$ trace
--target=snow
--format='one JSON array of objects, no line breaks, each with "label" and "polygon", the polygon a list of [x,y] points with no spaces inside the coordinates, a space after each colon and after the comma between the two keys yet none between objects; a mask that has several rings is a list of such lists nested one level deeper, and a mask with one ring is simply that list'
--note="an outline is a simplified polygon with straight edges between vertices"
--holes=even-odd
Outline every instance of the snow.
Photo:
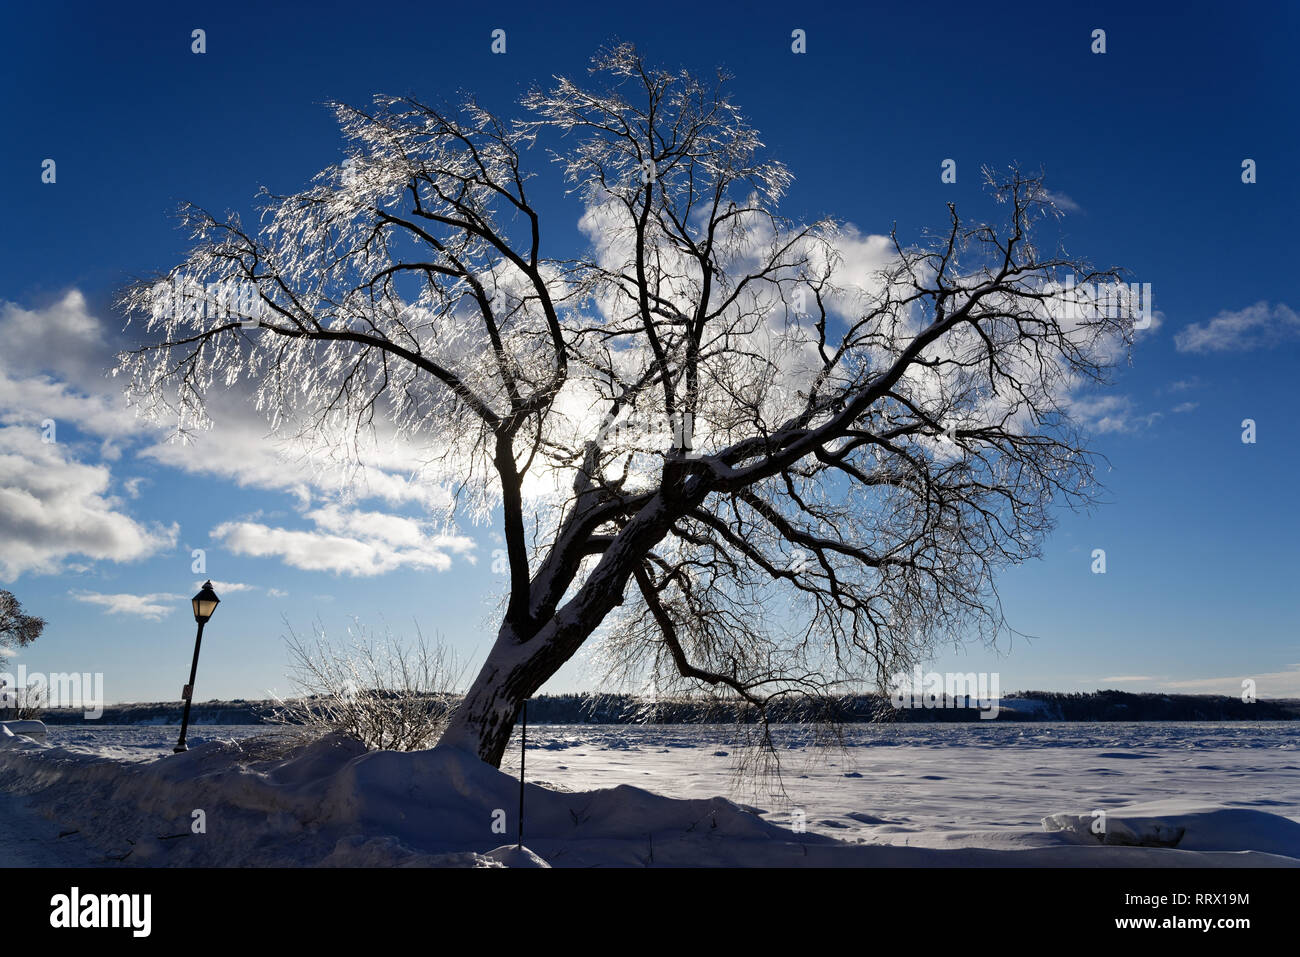
[{"label": "snow", "polygon": [[551,866],[528,848],[517,845],[505,845],[487,852],[486,857],[499,863],[506,867],[525,868],[547,868]]},{"label": "snow", "polygon": [[43,722],[36,720],[15,720],[17,721],[0,722],[0,737],[9,738],[20,735],[39,742],[46,740],[47,729]]},{"label": "snow", "polygon": [[1069,833],[1085,843],[1089,841],[1111,845],[1150,846],[1175,846],[1185,850],[1222,851],[1246,847],[1274,854],[1296,856],[1300,848],[1300,822],[1256,809],[1197,806],[1186,801],[1166,800],[1126,806],[1106,813],[1104,828],[1097,828],[1095,814],[1054,814],[1043,819],[1046,830]]},{"label": "snow", "polygon": [[[169,729],[52,729],[49,745],[10,736],[0,748],[0,846],[0,864],[64,863],[174,865],[468,866],[821,865],[865,866],[1300,866],[1300,757],[1294,725],[982,725],[850,727],[843,748],[816,747],[807,729],[782,729],[778,739],[784,766],[780,787],[738,785],[735,770],[747,754],[730,728],[690,726],[544,726],[530,728],[523,848],[515,847],[519,786],[508,762],[500,772],[453,748],[410,753],[370,752],[337,735],[310,742],[264,729],[196,729],[190,752],[172,755]],[[790,829],[802,810],[808,832]]]},{"label": "snow", "polygon": [[1059,718],[1059,708],[1051,702],[1039,699],[1008,697],[1004,697],[999,700],[999,712],[1021,713],[1031,715],[1040,720],[1051,720]]}]

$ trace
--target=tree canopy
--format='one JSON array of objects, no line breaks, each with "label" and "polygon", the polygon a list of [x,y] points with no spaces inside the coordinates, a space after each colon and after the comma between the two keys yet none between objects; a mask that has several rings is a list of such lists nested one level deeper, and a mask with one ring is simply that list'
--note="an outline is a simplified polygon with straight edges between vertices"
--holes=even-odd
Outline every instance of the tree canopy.
[{"label": "tree canopy", "polygon": [[[1104,375],[1132,340],[1132,316],[1119,274],[1037,246],[1038,230],[1058,214],[1040,175],[985,173],[1003,222],[964,221],[949,203],[945,226],[921,244],[866,238],[834,218],[796,223],[779,212],[792,175],[765,148],[717,79],[650,67],[629,44],[598,54],[589,84],[562,78],[523,97],[523,116],[507,120],[471,100],[454,109],[383,95],[367,108],[334,104],[348,153],[294,195],[262,194],[258,228],[190,206],[182,212],[196,244],[186,261],[123,296],[127,312],[143,318],[145,342],[121,358],[132,400],[183,429],[205,424],[209,390],[248,382],[275,425],[342,451],[373,429],[420,445],[427,480],[447,487],[445,521],[490,520],[502,527],[509,577],[498,640],[443,739],[497,762],[522,702],[597,632],[609,664],[626,675],[653,675],[660,689],[704,683],[761,707],[776,696],[833,694],[908,667],[941,640],[994,639],[1008,629],[997,598],[995,572],[1037,555],[1055,508],[1095,499],[1094,462],[1071,415],[1071,395]],[[533,193],[544,148],[563,174],[587,249],[552,249]]]},{"label": "tree canopy", "polygon": [[44,618],[23,614],[21,602],[9,591],[0,589],[0,647],[15,648],[26,646],[40,637],[46,624]]}]

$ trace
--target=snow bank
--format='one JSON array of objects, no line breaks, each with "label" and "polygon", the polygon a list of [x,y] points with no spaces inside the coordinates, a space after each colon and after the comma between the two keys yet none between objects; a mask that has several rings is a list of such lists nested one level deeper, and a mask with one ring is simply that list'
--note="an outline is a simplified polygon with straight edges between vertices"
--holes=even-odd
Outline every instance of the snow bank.
[{"label": "snow bank", "polygon": [[[0,750],[0,772],[7,787],[29,795],[43,812],[96,841],[113,858],[152,864],[518,865],[587,850],[603,863],[654,863],[656,838],[707,848],[732,842],[784,841],[792,835],[723,799],[676,801],[626,786],[587,793],[564,793],[526,784],[525,835],[534,853],[505,853],[500,845],[517,833],[518,781],[467,754],[449,749],[409,753],[364,750],[358,742],[332,734],[285,756],[272,753],[277,743],[253,739],[238,743],[213,741],[151,762],[126,762],[88,752],[18,743]],[[683,849],[671,856],[680,862],[689,860],[691,851]],[[590,860],[583,852],[572,860]]]},{"label": "snow bank", "polygon": [[[444,748],[412,753],[366,752],[359,743],[335,734],[306,743],[269,738],[206,742],[183,754],[133,761],[84,749],[47,747],[16,737],[0,749],[0,786],[24,795],[41,813],[96,847],[105,860],[130,864],[185,866],[636,866],[659,865],[777,866],[822,865],[857,866],[1145,866],[1300,865],[1299,824],[1261,812],[1196,811],[1172,822],[1184,830],[1175,848],[1142,846],[1141,840],[1105,846],[1079,827],[1083,815],[1052,815],[1048,828],[1009,836],[972,833],[953,847],[904,847],[883,843],[850,843],[814,833],[794,833],[723,797],[673,799],[630,785],[574,792],[525,785],[524,849],[511,844],[518,830],[519,781],[463,752]],[[1157,833],[1150,817],[1113,811],[1108,819],[1117,836],[1121,823],[1136,835]]]},{"label": "snow bank", "polygon": [[1166,847],[1194,851],[1231,851],[1246,848],[1300,859],[1300,823],[1278,815],[1249,808],[1204,807],[1177,800],[1165,800],[1105,810],[1104,817],[1097,812],[1053,814],[1043,818],[1044,830],[1070,835],[1083,843],[1127,846]]},{"label": "snow bank", "polygon": [[38,742],[45,742],[47,735],[47,729],[44,723],[38,720],[17,720],[15,721],[0,722],[0,738],[9,739],[20,735]]}]

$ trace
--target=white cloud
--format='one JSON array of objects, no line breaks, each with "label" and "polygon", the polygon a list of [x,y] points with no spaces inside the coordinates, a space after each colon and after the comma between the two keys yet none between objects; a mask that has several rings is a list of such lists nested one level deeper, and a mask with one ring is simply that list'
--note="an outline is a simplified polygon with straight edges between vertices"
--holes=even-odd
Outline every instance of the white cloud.
[{"label": "white cloud", "polygon": [[1288,665],[1281,671],[1226,677],[1176,680],[1161,682],[1162,689],[1195,694],[1222,694],[1238,696],[1244,692],[1243,682],[1253,681],[1255,694],[1261,698],[1300,697],[1300,663]]},{"label": "white cloud", "polygon": [[124,594],[110,594],[91,592],[69,592],[70,597],[80,602],[97,605],[106,609],[106,613],[132,615],[156,621],[169,614],[178,608],[189,609],[185,596],[168,593],[157,593],[144,595]]},{"label": "white cloud", "polygon": [[250,384],[240,383],[228,389],[212,389],[205,398],[205,409],[212,421],[212,428],[188,432],[183,441],[154,432],[155,439],[139,451],[140,457],[189,473],[213,476],[236,483],[240,487],[284,492],[295,496],[303,508],[319,501],[362,501],[375,498],[393,506],[415,504],[428,511],[448,512],[455,502],[444,486],[426,477],[430,455],[426,443],[394,435],[391,427],[377,418],[374,434],[350,435],[343,426],[320,440],[319,446],[310,448],[295,438],[288,424],[284,434],[275,434],[263,411],[256,409]]},{"label": "white cloud", "polygon": [[215,391],[207,398],[207,410],[214,422],[212,429],[191,433],[185,443],[169,438],[157,440],[139,452],[142,457],[186,472],[211,475],[230,480],[242,487],[283,491],[295,495],[304,506],[317,497],[377,498],[393,504],[416,503],[430,509],[447,507],[450,495],[438,485],[419,480],[420,462],[414,444],[381,435],[355,448],[356,460],[330,459],[322,455],[311,456],[295,448],[291,440],[274,436],[268,422],[249,397],[237,391]]},{"label": "white cloud", "polygon": [[26,572],[51,573],[61,571],[71,556],[122,562],[140,559],[175,545],[179,526],[140,522],[121,511],[122,502],[108,493],[112,475],[107,466],[82,463],[71,457],[59,443],[45,443],[36,429],[12,426],[0,428],[0,541],[5,542],[0,554],[0,579],[11,580]]},{"label": "white cloud", "polygon": [[1082,211],[1081,205],[1065,193],[1046,189],[1042,189],[1042,197],[1050,202],[1063,212],[1077,213]]},{"label": "white cloud", "polygon": [[1189,413],[1194,410],[1199,406],[1198,402],[1189,401],[1181,403],[1173,407],[1171,411],[1175,414]]},{"label": "white cloud", "polygon": [[474,541],[466,536],[433,533],[426,523],[380,512],[353,510],[331,505],[305,513],[315,526],[315,530],[291,530],[248,521],[223,523],[212,530],[212,537],[234,553],[256,557],[275,557],[296,568],[362,577],[378,575],[403,567],[424,568],[444,571],[450,567],[453,553],[473,559]]},{"label": "white cloud", "polygon": [[[469,554],[473,544],[458,536],[433,536],[418,522],[377,511],[345,511],[331,502],[379,499],[392,505],[415,504],[432,514],[453,504],[447,490],[420,477],[425,451],[382,431],[337,458],[291,454],[288,443],[275,439],[244,385],[212,391],[208,400],[214,428],[193,434],[189,443],[168,441],[165,429],[139,420],[121,397],[121,382],[108,376],[116,346],[107,324],[91,314],[81,293],[73,289],[52,305],[34,310],[0,302],[0,526],[6,548],[0,558],[0,580],[30,571],[49,573],[70,568],[69,556],[125,562],[176,544],[178,526],[144,525],[125,513],[123,501],[109,492],[116,485],[110,465],[126,451],[185,472],[218,476],[243,486],[296,494],[302,508],[317,507],[309,516],[327,536],[332,553],[314,558],[300,551],[301,534],[244,523],[226,523],[234,539],[258,550],[284,554],[291,564],[373,575],[403,565],[445,568],[453,554]],[[138,499],[145,478],[115,480],[123,499]],[[41,443],[41,428],[52,419],[57,443]],[[226,584],[226,592],[255,587]]]},{"label": "white cloud", "polygon": [[1157,680],[1151,676],[1113,676],[1097,679],[1102,683],[1123,683],[1148,682]]},{"label": "white cloud", "polygon": [[1102,395],[1098,396],[1070,396],[1067,403],[1071,415],[1083,425],[1097,433],[1130,433],[1149,427],[1163,417],[1162,413],[1156,412],[1141,414],[1135,411],[1130,397],[1121,395]]},{"label": "white cloud", "polygon": [[[206,399],[213,429],[191,433],[189,442],[171,441],[163,428],[137,418],[121,396],[122,381],[109,376],[116,347],[105,323],[89,313],[83,294],[74,289],[46,308],[29,310],[12,303],[0,303],[0,338],[5,347],[0,356],[0,424],[38,426],[48,418],[106,440],[98,449],[102,458],[117,458],[121,443],[133,438],[147,440],[140,456],[187,472],[214,475],[232,480],[241,486],[288,491],[307,503],[314,493],[331,497],[349,491],[359,498],[377,497],[392,503],[416,502],[428,508],[444,507],[450,501],[446,492],[435,484],[419,481],[420,447],[382,432],[356,449],[359,463],[307,456],[272,436],[265,415],[255,408],[249,388],[213,389]],[[133,497],[138,491],[139,479],[129,480],[126,491]]]},{"label": "white cloud", "polygon": [[[140,523],[124,512],[121,500],[108,493],[113,481],[110,466],[83,461],[89,453],[111,461],[118,452],[117,442],[140,430],[133,416],[116,396],[106,374],[111,351],[100,323],[87,310],[83,295],[74,290],[44,309],[28,310],[11,303],[0,303],[0,440],[0,539],[6,544],[0,557],[0,579],[11,580],[26,572],[53,573],[71,567],[70,556],[121,562],[142,558],[175,544],[178,527]],[[79,432],[103,439],[97,447],[76,442],[72,426]],[[125,490],[131,495],[136,487],[128,482]]]},{"label": "white cloud", "polygon": [[321,529],[327,532],[383,541],[393,546],[409,548],[420,547],[425,540],[425,533],[420,523],[412,519],[379,512],[344,509],[337,505],[329,505],[306,513],[306,517],[310,519]]},{"label": "white cloud", "polygon": [[1149,323],[1144,327],[1139,329],[1137,325],[1134,326],[1134,335],[1136,339],[1151,335],[1163,326],[1166,318],[1164,312],[1158,309],[1152,307],[1147,318]]},{"label": "white cloud", "polygon": [[112,350],[100,321],[89,313],[83,295],[75,289],[50,306],[31,311],[10,303],[0,303],[0,340],[5,343],[0,359],[0,422],[6,425],[38,425],[46,419],[75,424],[80,430],[107,439],[120,439],[139,432],[141,427],[119,397],[117,387],[107,375],[112,362]]},{"label": "white cloud", "polygon": [[1264,300],[1236,311],[1223,310],[1205,324],[1190,324],[1175,336],[1176,348],[1182,352],[1215,352],[1245,350],[1263,347],[1300,334],[1300,315],[1282,302],[1271,306]]},{"label": "white cloud", "polygon": [[[259,586],[249,584],[241,583],[218,581],[212,581],[212,586],[219,596],[223,593],[235,593],[259,590]],[[196,581],[193,587],[197,590],[203,586],[204,581]]]}]

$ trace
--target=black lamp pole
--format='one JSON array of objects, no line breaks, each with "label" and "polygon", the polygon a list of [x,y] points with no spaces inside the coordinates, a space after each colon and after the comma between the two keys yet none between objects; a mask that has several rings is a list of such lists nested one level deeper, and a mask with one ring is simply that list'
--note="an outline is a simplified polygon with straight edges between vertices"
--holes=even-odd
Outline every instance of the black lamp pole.
[{"label": "black lamp pole", "polygon": [[204,627],[220,600],[216,595],[209,579],[191,601],[197,625],[196,639],[188,683],[182,691],[185,702],[179,740],[174,749],[174,753],[187,752],[186,736],[192,701],[193,692]]}]

